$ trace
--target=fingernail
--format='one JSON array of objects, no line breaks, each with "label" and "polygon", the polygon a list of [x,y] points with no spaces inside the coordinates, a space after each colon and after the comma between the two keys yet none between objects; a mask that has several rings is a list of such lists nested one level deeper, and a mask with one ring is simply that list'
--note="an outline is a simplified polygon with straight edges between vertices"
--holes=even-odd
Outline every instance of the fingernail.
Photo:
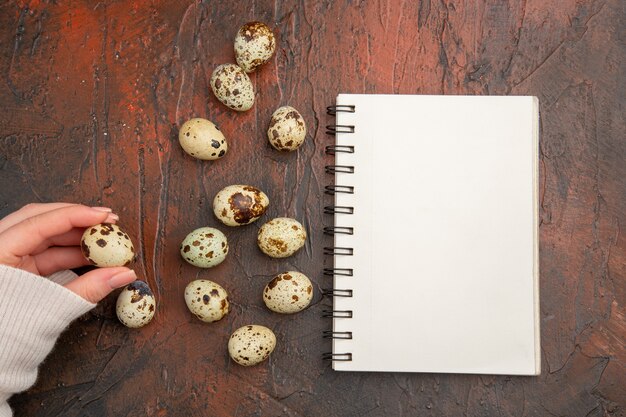
[{"label": "fingernail", "polygon": [[132,282],[137,278],[136,274],[134,270],[128,270],[130,271],[125,271],[117,274],[111,277],[108,282],[109,286],[113,289],[119,288],[128,284]]},{"label": "fingernail", "polygon": [[109,223],[114,221],[118,221],[119,220],[119,216],[115,214],[112,213],[108,215],[108,216],[105,220],[105,222],[109,222]]},{"label": "fingernail", "polygon": [[91,207],[91,209],[101,212],[112,212],[112,209],[107,207]]}]

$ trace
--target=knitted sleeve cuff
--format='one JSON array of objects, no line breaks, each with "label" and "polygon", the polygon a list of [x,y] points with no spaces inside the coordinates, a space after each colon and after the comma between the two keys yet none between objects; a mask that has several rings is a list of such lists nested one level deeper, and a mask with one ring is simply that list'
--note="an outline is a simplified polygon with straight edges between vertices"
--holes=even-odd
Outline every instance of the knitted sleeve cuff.
[{"label": "knitted sleeve cuff", "polygon": [[63,270],[47,276],[48,279],[60,285],[65,285],[70,282],[77,278],[77,274],[76,274],[70,270]]},{"label": "knitted sleeve cuff", "polygon": [[95,305],[53,281],[22,270],[0,265],[0,411],[7,404],[3,403],[13,394],[27,389],[34,384],[37,376],[37,368],[52,349],[59,335],[72,321],[95,307]]}]

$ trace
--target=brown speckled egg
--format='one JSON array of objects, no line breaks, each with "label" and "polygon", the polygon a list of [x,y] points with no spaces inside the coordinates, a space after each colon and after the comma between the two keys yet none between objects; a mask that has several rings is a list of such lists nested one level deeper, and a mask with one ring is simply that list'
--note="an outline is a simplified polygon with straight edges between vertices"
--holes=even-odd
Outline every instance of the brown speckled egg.
[{"label": "brown speckled egg", "polygon": [[270,144],[276,149],[280,151],[293,151],[300,147],[304,141],[306,136],[306,125],[304,120],[300,113],[294,108],[290,106],[284,106],[277,109],[272,115],[267,133]]},{"label": "brown speckled egg", "polygon": [[236,330],[231,336],[228,343],[228,349],[230,357],[237,363],[243,366],[250,366],[255,365],[265,360],[272,352],[276,345],[276,338],[273,332],[269,328],[258,325],[246,325]]},{"label": "brown speckled egg", "polygon": [[234,47],[237,64],[247,73],[253,72],[260,66],[267,62],[271,58],[275,51],[276,43],[274,34],[266,24],[259,22],[249,22],[242,26],[239,30],[235,38]]},{"label": "brown speckled egg", "polygon": [[128,265],[135,257],[134,247],[128,234],[115,224],[103,223],[88,228],[84,231],[81,241],[81,247],[83,255],[94,265],[100,267],[112,267]]},{"label": "brown speckled egg", "polygon": [[179,142],[184,151],[191,156],[203,160],[215,160],[220,158],[225,155],[228,149],[228,145],[225,137],[215,124],[208,120],[200,118],[192,118],[183,124],[179,132]]},{"label": "brown speckled egg", "polygon": [[306,238],[306,232],[302,224],[294,219],[281,217],[273,219],[262,226],[258,233],[257,242],[260,249],[266,254],[271,257],[278,258],[284,258],[292,255],[304,245]]},{"label": "brown speckled egg", "polygon": [[247,74],[238,66],[234,64],[224,64],[217,67],[213,72],[210,80],[210,84],[213,92],[218,100],[231,109],[238,111],[247,111],[253,106],[255,97],[254,89],[251,81]]},{"label": "brown speckled egg", "polygon": [[267,307],[271,310],[278,313],[291,314],[304,310],[310,303],[313,297],[313,287],[308,277],[300,272],[293,271],[289,271],[278,275],[269,282],[266,286],[263,293],[263,299]]},{"label": "brown speckled egg", "polygon": [[180,249],[181,256],[189,263],[200,268],[208,268],[213,267],[221,263],[225,258],[229,249],[227,239],[223,233],[217,229],[209,227],[203,227],[195,230],[188,234],[181,244]]},{"label": "brown speckled egg", "polygon": [[223,318],[229,311],[228,295],[225,289],[216,283],[208,280],[196,280],[189,283],[185,289],[184,296],[187,306],[192,313],[199,319],[204,322],[214,322]]},{"label": "brown speckled egg", "polygon": [[153,293],[147,284],[142,281],[134,281],[123,289],[119,294],[116,305],[116,313],[120,322],[127,327],[132,328],[137,328],[142,327],[149,323],[154,317],[156,306],[156,302]]},{"label": "brown speckled egg", "polygon": [[266,194],[254,187],[246,185],[231,185],[224,188],[217,193],[213,201],[213,210],[216,217],[224,224],[230,226],[239,226],[252,223],[265,213],[269,205],[269,200]]}]

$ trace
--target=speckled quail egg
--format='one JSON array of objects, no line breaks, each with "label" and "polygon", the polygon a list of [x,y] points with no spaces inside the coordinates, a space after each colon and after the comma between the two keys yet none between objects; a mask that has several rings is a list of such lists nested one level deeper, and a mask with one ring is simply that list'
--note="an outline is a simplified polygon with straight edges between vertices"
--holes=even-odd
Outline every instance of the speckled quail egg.
[{"label": "speckled quail egg", "polygon": [[107,223],[103,223],[87,228],[84,232],[81,241],[81,247],[83,255],[94,265],[100,267],[112,267],[128,265],[135,257],[134,247],[128,234],[121,229],[118,225]]},{"label": "speckled quail egg", "polygon": [[280,151],[293,151],[300,147],[304,141],[306,136],[306,125],[304,120],[300,113],[294,108],[290,106],[284,106],[277,109],[272,115],[267,133],[270,144],[276,149]]},{"label": "speckled quail egg", "polygon": [[228,149],[228,145],[225,137],[215,124],[208,120],[200,118],[192,118],[184,123],[179,132],[179,141],[181,146],[186,153],[198,159],[205,160],[215,160],[220,158],[225,155]]},{"label": "speckled quail egg", "polygon": [[276,43],[274,34],[266,24],[259,22],[249,22],[242,26],[239,30],[235,38],[234,47],[237,64],[247,73],[253,72],[260,66],[267,62],[271,58],[275,51]]},{"label": "speckled quail egg", "polygon": [[206,322],[214,322],[223,318],[229,311],[228,295],[225,289],[216,283],[208,280],[196,280],[189,283],[185,289],[184,295],[187,306],[192,313],[200,320]]},{"label": "speckled quail egg", "polygon": [[237,363],[243,366],[250,366],[255,365],[265,360],[272,352],[276,345],[276,338],[273,332],[269,328],[258,325],[246,325],[233,332],[228,343],[228,349],[230,357]]},{"label": "speckled quail egg", "polygon": [[142,327],[149,323],[154,317],[156,306],[156,302],[153,293],[147,284],[142,281],[134,281],[123,289],[119,294],[116,305],[116,310],[117,316],[121,323],[127,327],[132,328],[137,328]]},{"label": "speckled quail egg", "polygon": [[229,249],[227,239],[223,233],[217,229],[209,227],[203,227],[194,230],[186,236],[180,247],[180,252],[182,256],[188,263],[201,268],[208,268],[213,267],[221,263],[225,258]]},{"label": "speckled quail egg", "polygon": [[247,74],[238,66],[234,64],[224,64],[217,67],[213,72],[210,80],[210,84],[213,92],[218,100],[231,109],[238,111],[247,111],[253,106],[255,97],[254,89],[251,81]]},{"label": "speckled quail egg", "polygon": [[294,219],[281,217],[273,219],[262,226],[258,233],[257,242],[260,249],[269,256],[275,258],[284,258],[292,255],[304,245],[306,238],[306,232],[302,224]]},{"label": "speckled quail egg", "polygon": [[224,188],[217,193],[213,201],[213,210],[216,217],[223,223],[228,226],[239,226],[252,223],[265,213],[269,205],[269,200],[266,194],[254,187],[247,185],[231,185]]},{"label": "speckled quail egg", "polygon": [[289,271],[278,275],[269,282],[266,286],[263,293],[263,299],[267,307],[271,310],[278,313],[291,314],[304,310],[310,303],[313,297],[313,288],[311,282],[307,276],[299,272],[293,271]]}]

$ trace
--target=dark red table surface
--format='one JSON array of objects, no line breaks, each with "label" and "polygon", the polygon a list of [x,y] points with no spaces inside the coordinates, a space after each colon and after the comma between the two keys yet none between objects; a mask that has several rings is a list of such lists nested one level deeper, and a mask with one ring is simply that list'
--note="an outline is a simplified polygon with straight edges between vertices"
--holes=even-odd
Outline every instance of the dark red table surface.
[{"label": "dark red table surface", "polygon": [[[29,202],[70,201],[112,206],[137,244],[140,257],[135,270],[154,288],[159,304],[154,322],[140,330],[126,329],[115,319],[113,295],[69,328],[42,367],[36,386],[11,400],[17,416],[512,416],[623,416],[626,412],[626,318],[626,228],[625,9],[622,1],[425,1],[231,2],[127,1],[102,2],[81,0],[50,2],[3,2],[0,9],[0,214],[4,215]],[[332,220],[321,212],[330,199],[322,191],[329,178],[322,168],[332,160],[323,151],[330,140],[323,128],[334,120],[324,110],[339,92],[378,93],[538,95],[541,114],[540,196],[542,376],[530,377],[335,372],[320,357],[331,345],[320,336],[331,324],[319,316],[331,304],[319,294],[331,282],[321,271],[330,262],[321,252],[328,241],[321,228]],[[310,233],[304,249],[291,259],[271,260],[258,251],[254,239],[261,222],[242,228],[225,228],[232,250],[224,264],[209,270],[199,270],[181,261],[177,246],[192,228],[220,225],[210,210],[214,193],[231,183],[250,183],[266,191],[272,201],[267,217],[289,216],[301,219]],[[224,108],[210,93],[207,82],[215,65],[234,61],[232,42],[240,24],[259,19],[276,29],[277,51],[273,59],[251,77],[258,93],[252,110],[239,114]],[[264,306],[259,292],[273,275],[287,269],[301,270],[313,279],[317,293],[309,310],[291,317],[272,314]],[[208,117],[219,125],[231,144],[227,157],[217,162],[200,162],[185,155],[177,142],[177,127],[192,116]],[[253,368],[239,367],[228,359],[226,344],[231,330],[252,322],[274,328],[279,344],[268,362]],[[186,283],[199,277],[218,281],[229,290],[234,307],[226,319],[211,325],[202,324],[188,313],[182,295]],[[264,134],[272,111],[282,104],[299,108],[310,128],[306,143],[297,153],[281,154],[270,147]],[[400,152],[392,138],[385,138],[386,152]]]}]

